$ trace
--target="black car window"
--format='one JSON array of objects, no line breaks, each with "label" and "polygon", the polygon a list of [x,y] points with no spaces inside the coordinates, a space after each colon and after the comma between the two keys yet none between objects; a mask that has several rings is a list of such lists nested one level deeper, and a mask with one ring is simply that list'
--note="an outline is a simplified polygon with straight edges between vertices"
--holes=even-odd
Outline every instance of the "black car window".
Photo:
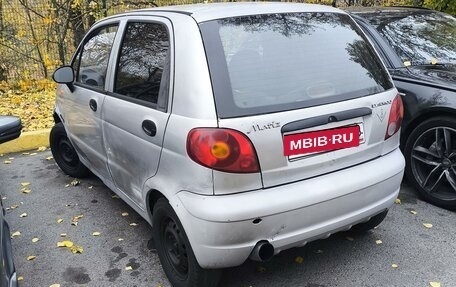
[{"label": "black car window", "polygon": [[332,13],[292,13],[280,14],[256,15],[223,19],[206,22],[200,25],[207,54],[216,101],[218,115],[223,118],[267,113],[320,105],[378,93],[393,88],[392,84],[383,65],[364,35],[348,15]]},{"label": "black car window", "polygon": [[124,37],[122,44],[116,72],[114,92],[123,96],[153,104],[157,104],[160,91],[164,89],[166,85],[161,83],[166,81],[169,68],[169,36],[168,31],[165,25],[157,23],[151,23],[129,22]]},{"label": "black car window", "polygon": [[93,32],[85,39],[83,47],[81,49],[81,53],[75,56],[72,67],[76,70],[76,82],[97,88],[103,89],[104,88],[107,69],[110,55],[113,43],[117,30],[117,26],[109,26],[97,30]]},{"label": "black car window", "polygon": [[412,11],[406,10],[395,10],[378,13],[362,13],[360,14],[370,22],[382,35],[394,49],[404,63],[411,62],[406,65],[418,65],[442,63],[456,64],[456,18],[442,13],[425,10]]}]

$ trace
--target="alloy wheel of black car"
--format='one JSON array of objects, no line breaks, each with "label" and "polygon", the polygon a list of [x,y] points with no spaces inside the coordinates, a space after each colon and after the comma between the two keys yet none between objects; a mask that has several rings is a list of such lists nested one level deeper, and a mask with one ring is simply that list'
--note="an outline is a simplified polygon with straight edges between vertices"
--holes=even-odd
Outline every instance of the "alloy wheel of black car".
[{"label": "alloy wheel of black car", "polygon": [[448,209],[456,209],[456,123],[453,119],[445,117],[436,117],[428,120],[420,124],[411,134],[407,141],[405,152],[407,163],[406,173],[409,180],[416,188],[420,193],[424,199],[438,206]]},{"label": "alloy wheel of black car", "polygon": [[62,123],[58,123],[51,129],[50,138],[50,145],[51,149],[54,159],[63,172],[73,177],[81,178],[86,177],[91,173],[84,164],[80,161],[76,151],[68,138],[64,127]]},{"label": "alloy wheel of black car", "polygon": [[153,224],[153,236],[161,264],[172,286],[177,287],[213,287],[217,286],[221,275],[221,270],[216,270],[204,269],[199,266],[185,232],[176,214],[166,199],[163,198],[158,200],[153,209],[153,214],[152,218]]}]

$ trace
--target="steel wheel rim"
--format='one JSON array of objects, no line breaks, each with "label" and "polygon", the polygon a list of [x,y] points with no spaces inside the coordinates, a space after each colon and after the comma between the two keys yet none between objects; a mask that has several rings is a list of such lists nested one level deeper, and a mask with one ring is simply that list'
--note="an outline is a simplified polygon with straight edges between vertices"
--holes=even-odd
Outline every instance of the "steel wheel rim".
[{"label": "steel wheel rim", "polygon": [[60,140],[58,145],[59,147],[60,155],[65,164],[71,167],[75,167],[76,166],[78,162],[78,158],[76,152],[69,141],[66,137]]},{"label": "steel wheel rim", "polygon": [[450,127],[435,127],[427,130],[417,138],[413,145],[411,153],[411,167],[413,175],[420,186],[424,191],[433,197],[443,200],[456,200],[456,130],[451,128]]},{"label": "steel wheel rim", "polygon": [[174,270],[176,275],[182,280],[186,279],[188,275],[188,257],[185,243],[183,235],[175,221],[171,218],[167,217],[166,219],[162,221],[162,229],[161,235],[162,237],[165,254],[167,260]]}]

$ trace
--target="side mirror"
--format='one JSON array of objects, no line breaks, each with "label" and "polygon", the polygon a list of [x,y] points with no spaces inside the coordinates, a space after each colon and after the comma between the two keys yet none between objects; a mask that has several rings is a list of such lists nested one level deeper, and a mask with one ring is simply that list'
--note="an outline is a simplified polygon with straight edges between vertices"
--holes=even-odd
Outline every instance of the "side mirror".
[{"label": "side mirror", "polygon": [[19,137],[20,136],[22,127],[20,118],[12,116],[0,116],[0,144],[14,139]]},{"label": "side mirror", "polygon": [[73,83],[74,79],[74,75],[73,68],[70,66],[63,66],[54,71],[53,80],[57,83],[62,84],[66,84],[72,93],[74,91],[74,87]]}]

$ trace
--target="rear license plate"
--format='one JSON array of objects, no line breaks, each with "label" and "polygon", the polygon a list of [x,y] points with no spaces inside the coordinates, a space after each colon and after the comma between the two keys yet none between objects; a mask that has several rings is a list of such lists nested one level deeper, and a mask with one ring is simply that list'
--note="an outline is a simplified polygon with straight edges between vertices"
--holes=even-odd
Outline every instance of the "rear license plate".
[{"label": "rear license plate", "polygon": [[360,128],[359,124],[354,126],[349,126],[332,129],[308,132],[295,134],[285,135],[283,139],[284,153],[285,156],[300,155],[312,153],[323,152],[359,146],[362,139],[360,139]]}]

